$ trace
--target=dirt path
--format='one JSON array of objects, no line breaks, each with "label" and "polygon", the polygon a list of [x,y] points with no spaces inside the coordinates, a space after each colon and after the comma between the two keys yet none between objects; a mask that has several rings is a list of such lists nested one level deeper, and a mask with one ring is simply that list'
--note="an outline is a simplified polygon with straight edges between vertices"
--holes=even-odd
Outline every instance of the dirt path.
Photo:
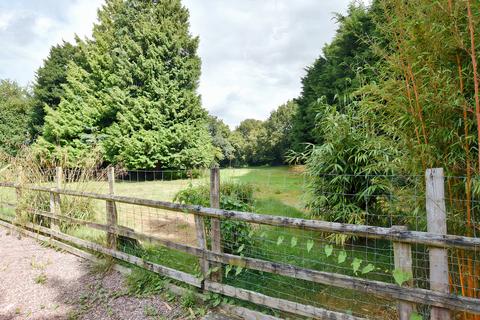
[{"label": "dirt path", "polygon": [[155,296],[141,299],[127,295],[124,278],[120,273],[114,271],[107,274],[93,273],[91,263],[73,255],[42,246],[36,241],[27,237],[21,237],[16,233],[0,226],[0,319],[105,319],[186,319],[184,311],[175,303],[163,301],[160,296]]}]

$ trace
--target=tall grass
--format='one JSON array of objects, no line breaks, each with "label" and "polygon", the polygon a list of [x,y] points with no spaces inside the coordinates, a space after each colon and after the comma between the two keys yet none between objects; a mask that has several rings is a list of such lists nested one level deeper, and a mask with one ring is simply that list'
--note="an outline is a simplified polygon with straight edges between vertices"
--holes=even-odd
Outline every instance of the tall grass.
[{"label": "tall grass", "polygon": [[[100,158],[94,157],[84,161],[81,166],[75,167],[64,167],[67,161],[59,161],[53,164],[43,162],[39,159],[28,148],[23,149],[14,157],[4,153],[0,153],[0,181],[14,182],[18,185],[16,197],[16,208],[15,223],[35,222],[49,227],[51,221],[39,215],[37,211],[50,211],[50,194],[46,192],[30,190],[24,187],[35,185],[51,187],[56,187],[55,177],[56,175],[56,167],[62,167],[62,180],[60,183],[60,188],[66,188],[78,191],[91,191],[97,184],[95,182],[101,180],[105,180],[104,170],[99,170]],[[61,196],[60,207],[61,215],[84,220],[90,219],[94,217],[96,213],[93,199],[79,197],[65,196]],[[69,223],[62,222],[60,225],[62,232],[79,227]],[[4,187],[1,192],[9,192]]]}]

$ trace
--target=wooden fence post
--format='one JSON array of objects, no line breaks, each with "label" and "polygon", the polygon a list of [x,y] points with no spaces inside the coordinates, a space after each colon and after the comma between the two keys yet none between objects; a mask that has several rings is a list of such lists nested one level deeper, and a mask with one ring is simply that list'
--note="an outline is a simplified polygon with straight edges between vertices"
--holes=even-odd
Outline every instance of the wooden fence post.
[{"label": "wooden fence post", "polygon": [[[106,203],[106,220],[109,227],[117,227],[117,222],[118,216],[115,202],[107,200]],[[109,166],[107,169],[107,174],[109,189],[109,194],[114,196],[115,172],[114,167]],[[108,248],[113,249],[117,249],[117,234],[109,232],[107,234],[107,244]]]},{"label": "wooden fence post", "polygon": [[[204,219],[202,216],[196,215],[194,217],[195,221],[197,240],[198,243],[198,247],[203,250],[207,250],[206,234],[205,231]],[[204,256],[200,258],[200,267],[204,280],[207,276],[209,268],[209,264],[208,261],[205,256]],[[203,287],[203,280],[202,282],[202,289]]]},{"label": "wooden fence post", "polygon": [[[443,168],[426,169],[426,199],[427,221],[427,231],[431,233],[440,234],[447,234],[446,213],[444,185],[444,177]],[[429,250],[430,276],[430,290],[449,293],[449,288],[448,253],[447,249],[430,247]],[[452,320],[451,311],[444,308],[432,307],[430,320]]]},{"label": "wooden fence post", "polygon": [[[216,167],[211,168],[210,181],[210,206],[213,208],[220,208],[220,170],[218,166],[214,166]],[[211,220],[211,243],[212,251],[218,253],[223,253],[222,247],[221,226],[221,222],[219,219],[213,218]],[[220,268],[220,270],[213,272],[211,276],[212,281],[222,282],[222,275],[221,264],[217,263],[219,264],[215,264],[215,268]]]},{"label": "wooden fence post", "polygon": [[[57,215],[61,215],[61,207],[60,194],[58,193],[50,192],[50,209],[51,213],[53,216]],[[55,188],[58,192],[62,187],[63,173],[62,167],[56,167],[55,178]],[[57,221],[52,219],[51,224],[51,228],[55,231],[59,231],[59,226]]]},{"label": "wooden fence post", "polygon": [[[412,260],[411,245],[409,244],[398,242],[393,242],[394,256],[394,261],[395,269],[400,270],[403,272],[413,274],[412,264]],[[397,308],[399,316],[399,320],[410,320],[411,315],[415,310],[415,305],[409,302],[399,301]],[[391,229],[398,231],[407,231],[409,227],[405,226],[392,226]],[[402,285],[408,287],[413,287],[413,278],[410,280]]]},{"label": "wooden fence post", "polygon": [[15,187],[16,199],[15,214],[15,218],[18,220],[20,218],[21,212],[20,206],[22,197],[22,193],[23,175],[23,167],[21,166],[20,165],[19,170],[17,176],[17,186]]}]

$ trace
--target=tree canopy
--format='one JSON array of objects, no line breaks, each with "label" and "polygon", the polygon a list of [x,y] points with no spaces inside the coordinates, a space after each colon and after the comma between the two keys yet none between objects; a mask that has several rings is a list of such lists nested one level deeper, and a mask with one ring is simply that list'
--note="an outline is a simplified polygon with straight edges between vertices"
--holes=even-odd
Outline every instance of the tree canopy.
[{"label": "tree canopy", "polygon": [[29,143],[30,139],[29,128],[30,121],[32,110],[31,94],[15,82],[7,80],[0,80],[0,150],[11,155],[16,155],[21,146]]},{"label": "tree canopy", "polygon": [[35,84],[33,88],[33,105],[31,125],[31,133],[34,138],[41,133],[45,118],[45,107],[49,107],[54,110],[57,108],[65,92],[63,86],[67,81],[67,68],[69,63],[73,61],[80,65],[85,63],[82,53],[78,47],[68,42],[63,41],[62,43],[51,47],[49,55],[44,61],[44,64],[37,70],[36,75]]},{"label": "tree canopy", "polygon": [[352,95],[360,86],[374,77],[372,70],[379,58],[373,49],[371,40],[377,33],[372,11],[366,5],[351,3],[346,15],[337,14],[336,18],[339,26],[332,42],[324,47],[322,53],[311,66],[306,68],[306,74],[302,80],[302,92],[296,100],[299,108],[293,125],[292,138],[295,150],[303,150],[305,143],[322,143],[322,134],[316,131],[316,125],[321,119],[325,105],[337,105],[339,111],[347,107]]},{"label": "tree canopy", "polygon": [[93,29],[93,39],[79,43],[79,49],[85,57],[85,65],[70,60],[67,70],[67,82],[64,86],[63,98],[57,108],[48,105],[43,134],[37,141],[37,150],[46,157],[66,157],[73,162],[86,156],[97,145],[103,153],[105,160],[111,163],[120,163],[129,168],[183,168],[209,165],[213,158],[212,149],[206,125],[207,112],[202,108],[197,90],[200,73],[200,59],[197,55],[198,39],[189,34],[188,10],[181,5],[180,0],[143,1],[137,0],[108,0],[98,14],[99,22]]}]

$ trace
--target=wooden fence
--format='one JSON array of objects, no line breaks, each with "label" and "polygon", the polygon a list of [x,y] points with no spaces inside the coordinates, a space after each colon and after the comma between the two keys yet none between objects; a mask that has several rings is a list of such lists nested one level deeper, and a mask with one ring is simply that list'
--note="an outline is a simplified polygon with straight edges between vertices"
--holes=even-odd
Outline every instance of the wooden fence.
[{"label": "wooden fence", "polygon": [[[453,248],[468,250],[480,250],[480,238],[466,237],[446,234],[446,211],[444,201],[444,178],[442,169],[429,169],[426,173],[426,197],[428,232],[410,231],[404,226],[381,227],[302,219],[225,210],[219,209],[219,168],[214,168],[211,172],[211,207],[205,207],[114,195],[114,175],[113,168],[108,168],[109,194],[102,194],[61,189],[62,170],[58,167],[56,177],[56,188],[51,188],[38,185],[23,185],[7,182],[0,182],[0,187],[15,188],[19,198],[25,189],[50,193],[50,211],[35,210],[35,214],[50,219],[52,223],[50,228],[29,222],[22,227],[49,235],[60,240],[119,259],[204,290],[243,300],[285,312],[318,319],[361,319],[356,316],[273,297],[222,283],[222,271],[217,271],[210,274],[211,266],[230,265],[304,280],[325,285],[354,290],[398,301],[398,315],[401,320],[411,319],[417,305],[431,306],[430,319],[453,319],[452,311],[456,311],[480,314],[480,299],[454,295],[449,288],[447,250]],[[303,268],[290,264],[274,262],[222,252],[222,243],[220,225],[226,219],[279,227],[311,230],[328,233],[338,233],[359,237],[388,240],[393,242],[395,261],[395,268],[407,273],[412,273],[412,244],[420,244],[429,247],[430,290],[413,287],[412,280],[400,285],[336,273]],[[118,225],[116,207],[118,203],[177,211],[195,215],[196,232],[198,246],[185,245],[133,230]],[[153,263],[117,250],[116,241],[119,236],[154,243],[198,257],[204,277],[199,278],[191,274]],[[62,195],[102,200],[106,202],[106,224],[72,218],[61,214],[60,203]],[[60,222],[74,223],[107,232],[107,247],[86,241],[61,232],[58,226]],[[211,218],[211,249],[207,245],[207,237],[204,218]],[[4,221],[0,221],[1,225],[9,225]]]}]

